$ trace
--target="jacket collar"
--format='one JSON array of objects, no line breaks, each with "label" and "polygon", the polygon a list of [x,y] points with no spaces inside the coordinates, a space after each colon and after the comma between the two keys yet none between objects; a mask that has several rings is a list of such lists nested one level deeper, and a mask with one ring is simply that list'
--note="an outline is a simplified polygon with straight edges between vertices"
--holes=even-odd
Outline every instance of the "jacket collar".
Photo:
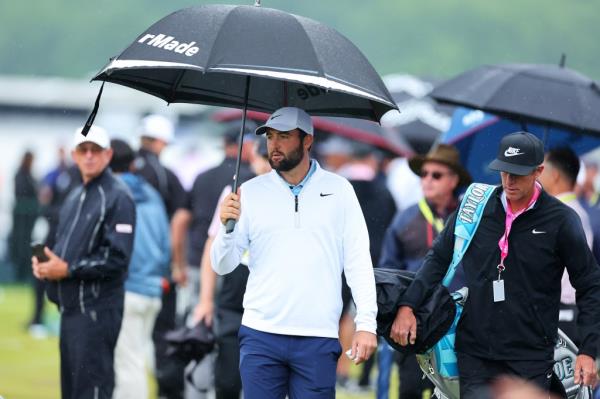
[{"label": "jacket collar", "polygon": [[138,154],[144,158],[157,158],[158,160],[158,156],[155,153],[144,148],[140,148],[138,151]]},{"label": "jacket collar", "polygon": [[[494,204],[495,208],[499,206],[502,211],[505,212],[504,204],[503,199],[504,194],[502,185],[498,185],[495,195],[497,200]],[[541,192],[536,202],[531,206],[530,210],[534,210],[540,207],[539,206],[547,201],[549,195],[546,192],[540,184]],[[496,208],[493,209],[496,210]]]},{"label": "jacket collar", "polygon": [[106,167],[100,174],[91,180],[86,184],[84,184],[84,187],[87,188],[92,187],[108,180],[112,174],[110,167]]},{"label": "jacket collar", "polygon": [[[323,171],[319,164],[316,160],[311,158],[311,169],[314,162],[315,170],[308,180],[305,183],[304,187],[309,184],[323,174]],[[278,172],[273,169],[268,174],[273,181],[275,181],[289,192],[290,192],[289,185],[278,173]],[[310,168],[309,171],[310,174]]]}]

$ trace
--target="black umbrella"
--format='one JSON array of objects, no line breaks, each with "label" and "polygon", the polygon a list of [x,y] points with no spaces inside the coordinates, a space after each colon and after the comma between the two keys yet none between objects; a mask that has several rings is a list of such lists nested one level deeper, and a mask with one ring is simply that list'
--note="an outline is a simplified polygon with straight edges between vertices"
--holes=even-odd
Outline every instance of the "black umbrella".
[{"label": "black umbrella", "polygon": [[533,122],[596,135],[600,135],[600,89],[598,83],[574,70],[565,67],[560,65],[524,64],[514,64],[483,66],[463,73],[443,83],[434,89],[431,96],[440,102],[474,108],[516,120],[522,123]]},{"label": "black umbrella", "polygon": [[[94,79],[116,83],[134,88],[159,97],[170,103],[174,102],[197,103],[248,109],[269,112],[284,106],[297,106],[314,115],[344,116],[369,119],[378,121],[386,111],[397,108],[380,77],[358,48],[338,32],[315,21],[281,11],[258,6],[204,5],[179,10],[155,23],[106,66]],[[247,75],[252,77],[251,89],[246,102]]]},{"label": "black umbrella", "polygon": [[428,95],[438,81],[434,79],[406,74],[392,74],[384,77],[384,81],[396,104],[402,109],[402,114],[398,113],[386,115],[385,125],[394,127],[398,135],[406,140],[417,153],[425,154],[441,134],[449,128],[452,112],[455,107],[437,103]]},{"label": "black umbrella", "polygon": [[[152,25],[96,75],[94,79],[120,84],[160,97],[169,103],[178,102],[207,104],[245,109],[240,134],[240,152],[246,109],[269,112],[284,106],[300,107],[311,114],[362,118],[377,121],[388,111],[397,108],[381,79],[364,55],[347,39],[336,31],[315,21],[277,10],[261,7],[257,0],[255,6],[207,5],[192,7],[175,12]],[[234,179],[233,190],[237,190],[237,179]],[[93,122],[93,112],[86,126]]]}]

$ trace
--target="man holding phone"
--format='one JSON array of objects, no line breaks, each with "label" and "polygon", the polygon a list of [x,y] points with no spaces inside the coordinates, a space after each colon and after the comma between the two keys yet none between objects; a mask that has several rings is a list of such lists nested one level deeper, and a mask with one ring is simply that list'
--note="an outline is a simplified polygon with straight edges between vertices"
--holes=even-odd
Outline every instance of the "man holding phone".
[{"label": "man holding phone", "polygon": [[45,245],[41,243],[33,242],[32,241],[31,248],[32,252],[32,256],[34,256],[38,262],[47,262],[49,259],[47,255],[45,253]]},{"label": "man holding phone", "polygon": [[112,156],[109,136],[105,130],[93,125],[86,137],[81,132],[81,128],[76,132],[72,153],[72,157],[82,176],[83,184],[73,190],[66,200],[60,212],[55,245],[51,250],[45,246],[43,255],[36,248],[36,255],[32,257],[32,269],[36,278],[48,280],[47,293],[50,300],[57,304],[61,313],[60,343],[61,363],[61,390],[63,399],[80,398],[111,398],[114,385],[113,356],[123,317],[124,295],[124,283],[133,245],[135,222],[135,205],[125,185],[114,177],[108,166]]}]

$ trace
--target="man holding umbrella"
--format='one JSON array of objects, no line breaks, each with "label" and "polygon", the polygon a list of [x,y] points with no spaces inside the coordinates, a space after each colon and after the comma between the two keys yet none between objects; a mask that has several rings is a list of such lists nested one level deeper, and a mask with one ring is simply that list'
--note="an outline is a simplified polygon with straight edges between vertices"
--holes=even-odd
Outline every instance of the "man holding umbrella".
[{"label": "man holding umbrella", "polygon": [[[501,142],[497,157],[489,166],[501,173],[502,186],[497,188],[485,206],[479,227],[462,261],[466,283],[469,293],[456,333],[456,349],[458,360],[461,399],[490,398],[490,385],[501,375],[514,375],[529,380],[548,392],[551,386],[554,348],[557,335],[561,280],[565,266],[577,293],[578,325],[581,341],[574,369],[574,384],[595,385],[598,376],[595,363],[600,337],[600,270],[587,245],[578,215],[559,200],[547,194],[536,180],[544,169],[543,143],[531,133],[519,132],[505,136]],[[451,261],[454,245],[454,230],[456,217],[468,217],[467,213],[454,213],[434,243],[414,281],[404,294],[390,337],[403,346],[416,341],[416,322],[413,310],[419,307],[430,288],[442,280]]]},{"label": "man holding umbrella", "polygon": [[[249,279],[244,300],[244,313],[240,330],[240,368],[245,398],[330,398],[335,398],[336,363],[341,351],[338,339],[338,324],[342,307],[341,290],[341,275],[344,271],[357,306],[356,329],[350,353],[357,365],[369,358],[377,345],[375,330],[376,303],[374,279],[369,251],[369,240],[366,225],[356,195],[347,180],[321,169],[317,162],[308,157],[313,141],[313,126],[309,115],[301,109],[286,106],[274,112],[265,124],[255,131],[267,135],[269,161],[274,171],[245,182],[240,192],[227,196],[221,207],[220,215],[223,226],[215,239],[211,253],[212,266],[218,274],[227,274],[239,265],[243,253],[247,248],[250,254]],[[238,220],[235,230],[227,235],[225,225],[228,219]]]}]

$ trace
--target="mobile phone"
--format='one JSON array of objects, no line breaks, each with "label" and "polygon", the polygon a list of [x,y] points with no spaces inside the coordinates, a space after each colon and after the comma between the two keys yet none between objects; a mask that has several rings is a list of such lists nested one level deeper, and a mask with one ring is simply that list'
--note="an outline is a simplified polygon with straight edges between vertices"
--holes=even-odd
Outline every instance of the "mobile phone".
[{"label": "mobile phone", "polygon": [[41,243],[32,243],[31,245],[32,255],[36,257],[39,263],[40,262],[45,262],[49,260],[44,251],[45,245]]}]

